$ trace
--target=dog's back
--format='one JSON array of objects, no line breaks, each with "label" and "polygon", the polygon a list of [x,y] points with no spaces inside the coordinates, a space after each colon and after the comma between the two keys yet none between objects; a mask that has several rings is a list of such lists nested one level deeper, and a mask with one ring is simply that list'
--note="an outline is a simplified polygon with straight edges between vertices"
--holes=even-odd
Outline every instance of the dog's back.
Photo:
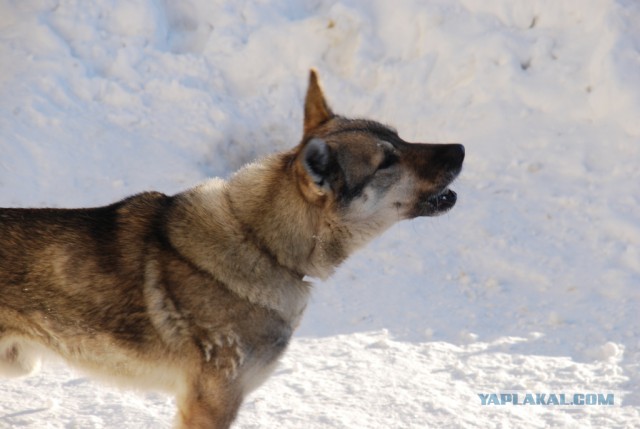
[{"label": "dog's back", "polygon": [[144,275],[145,247],[159,240],[162,209],[171,199],[159,193],[145,193],[106,207],[86,209],[0,209],[0,361],[5,373],[16,375],[33,370],[35,361],[27,357],[27,349],[34,349],[30,344],[42,344],[68,359],[77,360],[78,351],[90,342],[97,348],[100,341],[92,341],[107,332],[111,340],[100,347],[108,348],[121,343],[127,348],[145,347],[154,335],[153,327],[144,315],[142,290],[139,286]]},{"label": "dog's back", "polygon": [[[292,332],[291,324],[265,305],[258,305],[234,293],[206,267],[202,267],[190,257],[189,244],[181,246],[182,223],[196,235],[203,233],[199,224],[189,222],[192,202],[198,190],[170,197],[157,193],[140,194],[109,206],[89,209],[0,209],[0,372],[10,376],[24,375],[34,370],[43,351],[51,350],[71,364],[100,378],[139,388],[155,388],[169,391],[183,398],[193,387],[189,385],[203,372],[219,373],[222,380],[238,380],[238,389],[232,393],[236,399],[256,387],[270,372],[273,364],[286,347]],[[235,260],[242,260],[233,241],[226,241]],[[220,230],[233,231],[233,225],[221,219]],[[233,269],[219,263],[217,267],[220,274]],[[224,198],[214,199],[214,204],[224,206]]]}]

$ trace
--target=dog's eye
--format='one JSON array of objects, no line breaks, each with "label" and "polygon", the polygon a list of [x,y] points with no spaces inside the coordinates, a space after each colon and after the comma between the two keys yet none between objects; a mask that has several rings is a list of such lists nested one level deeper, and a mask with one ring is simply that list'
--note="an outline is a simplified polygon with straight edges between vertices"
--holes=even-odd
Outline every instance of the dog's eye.
[{"label": "dog's eye", "polygon": [[381,170],[386,169],[394,165],[398,160],[398,159],[397,155],[393,154],[387,154],[380,165],[378,166],[378,170]]}]

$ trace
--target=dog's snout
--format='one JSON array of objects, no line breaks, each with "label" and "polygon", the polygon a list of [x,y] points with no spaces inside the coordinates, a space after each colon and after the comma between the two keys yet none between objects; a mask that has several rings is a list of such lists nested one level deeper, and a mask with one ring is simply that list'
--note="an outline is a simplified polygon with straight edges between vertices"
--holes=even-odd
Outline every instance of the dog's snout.
[{"label": "dog's snout", "polygon": [[461,160],[463,160],[465,155],[465,147],[461,144],[454,144],[453,146],[453,150],[459,155]]},{"label": "dog's snout", "polygon": [[448,144],[442,146],[441,150],[438,157],[442,164],[451,168],[457,168],[461,167],[463,161],[465,156],[465,147],[461,144]]},{"label": "dog's snout", "polygon": [[407,146],[409,150],[406,157],[408,163],[413,166],[415,172],[425,179],[430,180],[434,179],[443,172],[448,172],[458,174],[461,169],[465,154],[465,147],[461,144],[411,144]]}]

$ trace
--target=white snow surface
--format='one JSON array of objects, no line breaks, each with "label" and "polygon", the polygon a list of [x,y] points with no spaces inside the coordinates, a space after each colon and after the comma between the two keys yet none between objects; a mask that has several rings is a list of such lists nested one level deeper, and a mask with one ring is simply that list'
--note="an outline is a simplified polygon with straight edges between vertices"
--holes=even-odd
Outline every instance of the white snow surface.
[{"label": "white snow surface", "polygon": [[[330,105],[340,114],[376,119],[395,126],[407,141],[462,142],[468,151],[463,173],[453,187],[460,197],[457,205],[447,216],[401,222],[345,263],[330,280],[315,283],[312,301],[279,369],[242,407],[235,428],[340,428],[511,427],[640,428],[640,3],[634,0],[366,0],[183,0],[0,0],[0,206],[71,207],[103,205],[146,189],[174,194],[212,176],[226,177],[250,159],[297,145],[302,133],[302,104],[309,67],[318,67]],[[169,428],[173,421],[173,399],[158,393],[124,391],[89,380],[58,362],[46,362],[41,372],[29,378],[0,380],[0,428]],[[481,406],[478,394],[512,391],[551,393],[615,393],[616,406]]]}]

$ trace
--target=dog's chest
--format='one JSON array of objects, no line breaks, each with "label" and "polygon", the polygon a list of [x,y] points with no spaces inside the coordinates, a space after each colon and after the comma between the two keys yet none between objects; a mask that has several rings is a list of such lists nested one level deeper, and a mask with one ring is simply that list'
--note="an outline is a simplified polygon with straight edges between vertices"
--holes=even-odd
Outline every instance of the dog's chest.
[{"label": "dog's chest", "polygon": [[208,332],[202,331],[196,336],[203,358],[211,369],[217,373],[225,376],[228,380],[238,382],[245,393],[252,391],[265,381],[277,365],[278,360],[285,351],[293,331],[288,325],[277,319],[263,320],[260,326],[256,326],[255,316],[249,318],[251,323],[233,323],[223,329],[213,330]]}]

